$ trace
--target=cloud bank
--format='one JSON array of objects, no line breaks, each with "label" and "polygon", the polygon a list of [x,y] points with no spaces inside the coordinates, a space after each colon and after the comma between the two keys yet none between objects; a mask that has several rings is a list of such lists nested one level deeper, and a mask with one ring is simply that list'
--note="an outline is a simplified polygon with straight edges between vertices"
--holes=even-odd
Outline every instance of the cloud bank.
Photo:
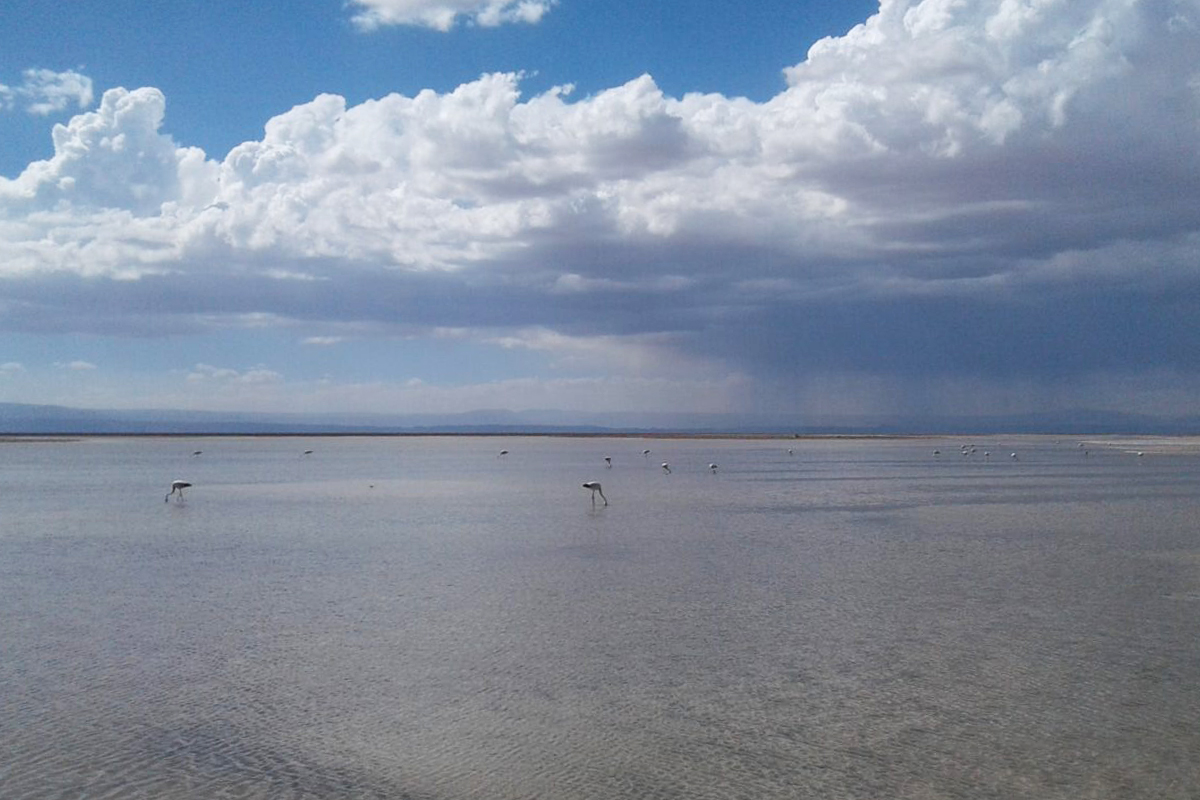
[{"label": "cloud bank", "polygon": [[[698,397],[691,382],[708,379],[725,405],[800,413],[835,408],[996,412],[1096,403],[1178,414],[1196,408],[1177,388],[1200,385],[1200,146],[1200,9],[1191,0],[883,0],[878,13],[844,36],[822,40],[785,72],[788,88],[765,103],[701,93],[669,98],[648,75],[589,97],[575,98],[569,86],[524,98],[518,74],[489,74],[447,93],[394,94],[353,106],[325,94],[268,121],[261,140],[243,143],[218,160],[161,133],[167,99],[155,88],[109,89],[96,109],[53,128],[54,156],[0,183],[0,308],[9,331],[74,331],[144,337],[224,328],[295,327],[314,343],[361,335],[439,338],[449,330],[483,345],[528,350],[572,368],[593,364],[615,398],[612,381],[678,380],[686,392],[661,391],[662,398]],[[462,15],[484,24],[543,14],[547,4],[358,2],[361,25],[424,24],[444,29]]]}]

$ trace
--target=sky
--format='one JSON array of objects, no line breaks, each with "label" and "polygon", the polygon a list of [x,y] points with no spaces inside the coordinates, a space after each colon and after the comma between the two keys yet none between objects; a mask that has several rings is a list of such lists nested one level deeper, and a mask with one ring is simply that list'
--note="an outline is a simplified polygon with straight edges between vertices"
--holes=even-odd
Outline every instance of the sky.
[{"label": "sky", "polygon": [[1173,417],[1200,413],[1200,0],[700,0],[638,4],[608,0],[341,0],[248,4],[9,0],[0,14],[0,401],[105,408],[288,412],[444,413],[485,409],[756,414],[803,423],[893,416],[964,417],[1093,409]]}]

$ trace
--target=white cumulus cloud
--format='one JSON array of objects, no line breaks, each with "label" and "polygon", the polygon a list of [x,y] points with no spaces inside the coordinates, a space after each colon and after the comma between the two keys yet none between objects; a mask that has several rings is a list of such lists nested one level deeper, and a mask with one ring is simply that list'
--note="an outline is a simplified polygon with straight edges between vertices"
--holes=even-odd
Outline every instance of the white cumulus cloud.
[{"label": "white cumulus cloud", "polygon": [[283,376],[279,373],[262,366],[258,366],[245,370],[239,370],[199,363],[193,369],[187,376],[187,380],[192,383],[215,382],[220,382],[244,384],[268,384],[282,382]]},{"label": "white cumulus cloud", "polygon": [[557,0],[351,0],[350,5],[358,10],[351,19],[360,29],[370,31],[384,26],[399,25],[413,25],[448,31],[461,21],[486,27],[493,27],[508,23],[537,23]]},{"label": "white cumulus cloud", "polygon": [[73,70],[58,72],[43,68],[32,68],[23,71],[21,84],[14,86],[0,84],[0,108],[9,109],[19,106],[30,114],[42,116],[64,111],[73,106],[78,109],[84,109],[93,102],[93,82],[89,77]]},{"label": "white cumulus cloud", "polygon": [[158,132],[165,113],[165,98],[158,89],[144,88],[133,91],[112,89],[105,92],[97,111],[81,114],[53,128],[54,155],[50,160],[34,162],[14,180],[0,179],[0,207],[8,212],[56,212],[70,208],[74,212],[65,219],[68,223],[94,211],[125,212],[127,216],[159,216],[158,228],[173,222],[162,215],[164,201],[199,201],[212,194],[216,166],[206,162],[202,150],[177,147],[169,137]]}]

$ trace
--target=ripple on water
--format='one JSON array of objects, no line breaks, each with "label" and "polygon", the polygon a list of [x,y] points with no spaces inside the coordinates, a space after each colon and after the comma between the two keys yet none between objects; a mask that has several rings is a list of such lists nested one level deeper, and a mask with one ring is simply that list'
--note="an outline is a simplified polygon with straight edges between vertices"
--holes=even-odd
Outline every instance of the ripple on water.
[{"label": "ripple on water", "polygon": [[433,795],[406,790],[394,777],[352,760],[323,762],[276,749],[266,731],[252,735],[228,723],[210,723],[173,731],[127,730],[62,732],[39,746],[35,737],[21,736],[15,750],[7,752],[8,767],[0,776],[0,795],[9,800],[42,800],[56,797],[87,798],[119,798],[123,800],[197,800],[204,798],[283,800],[391,800],[423,800]]}]

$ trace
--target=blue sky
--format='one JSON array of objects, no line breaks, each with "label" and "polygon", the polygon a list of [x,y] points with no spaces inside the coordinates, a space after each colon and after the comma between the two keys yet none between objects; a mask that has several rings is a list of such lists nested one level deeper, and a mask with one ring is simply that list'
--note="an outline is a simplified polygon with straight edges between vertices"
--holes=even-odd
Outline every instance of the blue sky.
[{"label": "blue sky", "polygon": [[10,0],[0,37],[0,401],[109,407],[303,411],[434,412],[483,408],[766,413],[804,422],[902,414],[961,416],[1087,408],[1167,415],[1200,414],[1200,17],[1196,0],[891,0],[867,2],[707,2],[636,4],[591,0],[363,0],[282,4],[79,2],[48,12],[44,3]]}]

